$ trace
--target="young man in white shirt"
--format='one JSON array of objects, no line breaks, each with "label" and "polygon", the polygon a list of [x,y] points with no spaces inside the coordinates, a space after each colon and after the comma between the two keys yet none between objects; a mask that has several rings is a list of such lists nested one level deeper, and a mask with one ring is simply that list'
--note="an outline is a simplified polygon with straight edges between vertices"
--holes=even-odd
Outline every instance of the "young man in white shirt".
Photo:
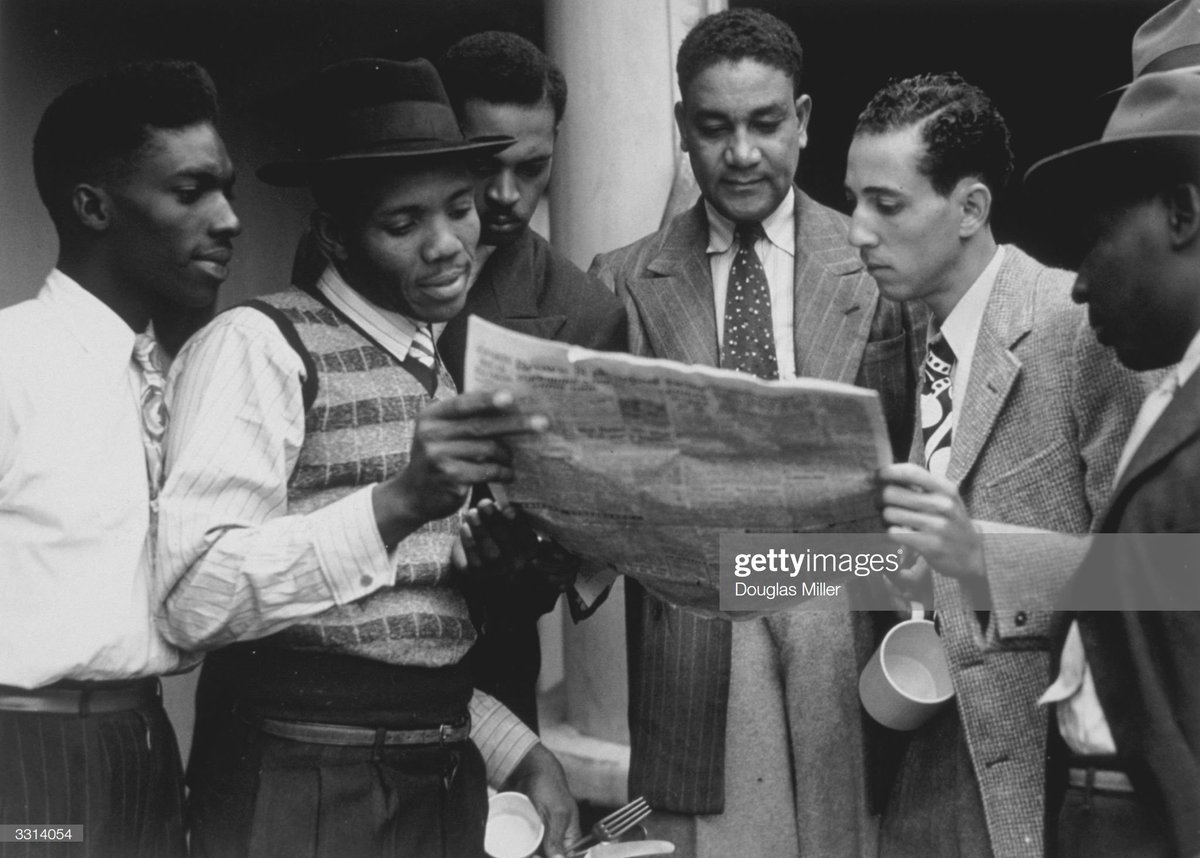
[{"label": "young man in white shirt", "polygon": [[[0,312],[0,590],[0,824],[28,826],[37,839],[63,837],[57,826],[82,824],[86,847],[65,838],[62,854],[181,856],[186,852],[182,822],[183,786],[175,737],[161,705],[158,675],[188,667],[195,660],[165,639],[153,623],[158,601],[152,574],[154,505],[161,481],[163,359],[150,320],[211,305],[226,273],[239,223],[228,201],[234,171],[217,130],[216,92],[205,70],[189,62],[134,64],[69,88],[44,113],[34,140],[35,179],[60,239],[59,260],[36,298]],[[0,855],[26,850],[28,843],[0,843]]]},{"label": "young man in white shirt", "polygon": [[1066,540],[1071,557],[1054,566],[1035,544],[1002,535],[987,543],[982,534],[1019,527],[1065,533],[1087,533],[1107,500],[1116,461],[1144,388],[1140,379],[1119,366],[1094,340],[1083,313],[1067,297],[1072,274],[1044,267],[1013,245],[998,245],[990,229],[993,204],[1011,174],[1012,160],[1006,123],[984,92],[952,73],[924,75],[889,83],[861,113],[848,156],[845,186],[853,207],[849,236],[884,294],[894,300],[921,300],[932,315],[920,402],[924,440],[921,464],[903,463],[881,469],[883,519],[896,540],[920,554],[919,562],[900,577],[908,593],[935,609],[956,692],[955,701],[912,735],[882,818],[880,856],[1041,856],[1046,720],[1036,701],[1048,676],[1047,630],[1055,595],[1086,548],[1082,541]]},{"label": "young man in white shirt", "polygon": [[196,737],[189,769],[193,854],[256,855],[268,846],[288,855],[440,854],[473,858],[481,852],[487,783],[527,791],[547,820],[546,853],[557,854],[579,825],[560,765],[514,715],[474,686],[463,659],[476,635],[449,562],[472,484],[513,479],[505,436],[544,429],[545,416],[523,413],[508,393],[455,395],[454,385],[434,352],[432,327],[462,310],[479,232],[470,159],[508,146],[510,138],[474,143],[464,140],[436,73],[427,62],[360,59],[334,65],[320,73],[311,101],[314,122],[299,159],[267,165],[258,175],[273,185],[310,187],[318,204],[312,228],[330,264],[311,291],[294,287],[220,316],[184,348],[171,382],[170,401],[178,416],[170,442],[161,534],[165,634],[184,647],[211,650],[200,683]]}]

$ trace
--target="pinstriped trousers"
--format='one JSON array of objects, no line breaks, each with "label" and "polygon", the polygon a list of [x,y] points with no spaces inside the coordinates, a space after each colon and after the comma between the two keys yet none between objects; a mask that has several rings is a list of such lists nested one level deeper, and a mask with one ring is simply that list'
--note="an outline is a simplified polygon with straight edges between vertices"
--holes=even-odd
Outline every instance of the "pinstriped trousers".
[{"label": "pinstriped trousers", "polygon": [[174,733],[160,702],[137,710],[81,716],[33,713],[0,712],[0,824],[83,824],[84,843],[0,843],[0,858],[183,858],[187,854],[183,831],[183,784],[179,753]]}]

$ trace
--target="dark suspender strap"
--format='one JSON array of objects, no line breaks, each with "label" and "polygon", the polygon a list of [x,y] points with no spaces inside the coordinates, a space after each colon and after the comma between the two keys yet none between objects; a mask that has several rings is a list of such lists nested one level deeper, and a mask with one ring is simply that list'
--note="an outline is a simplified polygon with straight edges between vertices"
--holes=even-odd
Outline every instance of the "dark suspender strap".
[{"label": "dark suspender strap", "polygon": [[318,379],[316,365],[292,323],[280,309],[264,301],[252,299],[239,305],[253,308],[267,315],[276,325],[285,339],[301,359],[305,369],[305,377],[301,380],[303,404],[306,413],[313,406],[318,390]]}]

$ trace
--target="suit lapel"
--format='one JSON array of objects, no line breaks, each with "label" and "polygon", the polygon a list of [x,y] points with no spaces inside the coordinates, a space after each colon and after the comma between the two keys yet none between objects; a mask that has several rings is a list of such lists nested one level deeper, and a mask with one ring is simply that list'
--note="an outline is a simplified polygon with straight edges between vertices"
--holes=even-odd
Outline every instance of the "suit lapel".
[{"label": "suit lapel", "polygon": [[1123,502],[1123,496],[1137,483],[1144,474],[1200,432],[1200,372],[1196,372],[1180,390],[1178,390],[1170,403],[1135,452],[1113,493],[1113,499],[1106,514],[1104,529],[1111,523],[1107,520]]},{"label": "suit lapel", "polygon": [[844,224],[796,188],[794,300],[794,343],[797,374],[853,384],[858,373],[878,298],[877,287],[869,277],[855,278],[852,289],[845,276],[862,271],[864,266],[859,256],[847,243]]},{"label": "suit lapel", "polygon": [[720,363],[710,265],[706,253],[708,242],[706,218],[702,201],[673,223],[657,255],[646,264],[646,276],[632,279],[628,282],[628,290],[638,309],[644,331],[654,356],[667,356],[684,362],[716,366]]},{"label": "suit lapel", "polygon": [[1023,277],[1018,270],[1021,260],[1015,247],[1008,246],[991,295],[985,308],[973,357],[966,395],[956,423],[947,477],[958,484],[965,479],[976,463],[1021,372],[1021,362],[1011,349],[1029,332],[1032,325],[1032,305],[1027,294]]}]

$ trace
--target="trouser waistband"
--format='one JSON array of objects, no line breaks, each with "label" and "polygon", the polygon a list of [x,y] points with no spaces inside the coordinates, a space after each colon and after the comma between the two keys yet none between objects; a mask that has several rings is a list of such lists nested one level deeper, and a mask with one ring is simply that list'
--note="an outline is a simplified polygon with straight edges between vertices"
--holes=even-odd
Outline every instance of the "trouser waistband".
[{"label": "trouser waistband", "polygon": [[467,713],[453,723],[445,723],[426,728],[396,730],[305,721],[294,721],[272,718],[257,719],[256,723],[261,732],[284,739],[322,745],[371,747],[429,745],[445,745],[466,741],[470,734],[470,719]]},{"label": "trouser waistband", "polygon": [[132,710],[157,704],[161,701],[161,684],[158,678],[150,677],[126,682],[78,682],[62,683],[35,689],[25,689],[0,685],[0,711],[85,716]]}]

